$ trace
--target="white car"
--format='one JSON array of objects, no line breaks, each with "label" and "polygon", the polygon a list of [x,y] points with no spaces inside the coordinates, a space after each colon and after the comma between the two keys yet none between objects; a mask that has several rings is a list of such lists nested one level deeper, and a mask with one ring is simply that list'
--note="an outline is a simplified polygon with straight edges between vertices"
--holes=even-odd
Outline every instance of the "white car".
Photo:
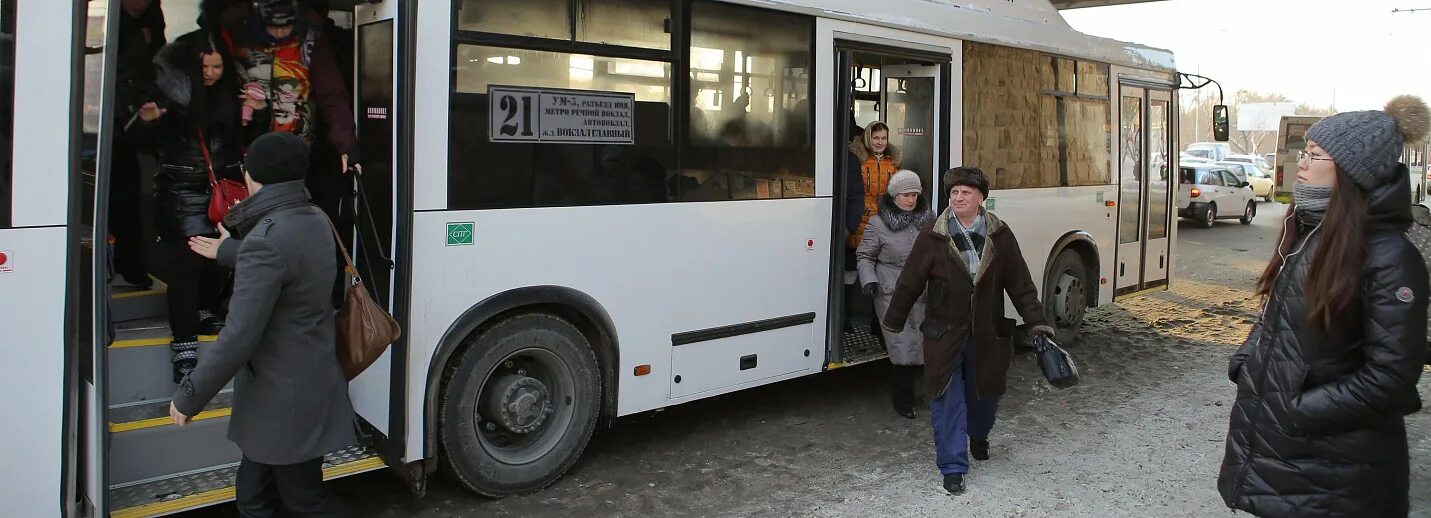
[{"label": "white car", "polygon": [[1240,180],[1249,183],[1253,191],[1254,197],[1261,198],[1272,202],[1275,186],[1271,176],[1251,163],[1231,161],[1230,160],[1216,164],[1226,167]]},{"label": "white car", "polygon": [[1180,182],[1177,201],[1179,217],[1196,219],[1205,229],[1213,227],[1217,219],[1238,218],[1243,225],[1251,224],[1256,214],[1256,205],[1253,192],[1248,183],[1240,179],[1225,167],[1211,164],[1192,164],[1180,167]]},{"label": "white car", "polygon": [[1268,161],[1263,156],[1255,155],[1237,154],[1239,155],[1229,155],[1222,161],[1229,162],[1238,162],[1251,164],[1255,166],[1260,170],[1269,175],[1272,171],[1272,167]]}]

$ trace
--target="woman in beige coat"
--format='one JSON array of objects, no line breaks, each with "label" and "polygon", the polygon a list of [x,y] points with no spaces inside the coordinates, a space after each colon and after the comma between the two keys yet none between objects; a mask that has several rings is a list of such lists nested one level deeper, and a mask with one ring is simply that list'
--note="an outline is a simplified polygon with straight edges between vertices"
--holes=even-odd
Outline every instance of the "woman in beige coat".
[{"label": "woman in beige coat", "polygon": [[[895,286],[916,238],[932,218],[918,175],[912,171],[902,170],[895,174],[888,183],[887,192],[878,198],[876,216],[870,218],[857,251],[858,275],[865,292],[874,302],[878,318],[882,321],[889,305]],[[923,366],[921,343],[923,338],[919,328],[924,319],[924,303],[922,297],[912,308],[904,328],[898,333],[882,331],[892,364],[892,399],[894,410],[903,417],[913,419],[916,415],[913,408],[914,379]]]}]

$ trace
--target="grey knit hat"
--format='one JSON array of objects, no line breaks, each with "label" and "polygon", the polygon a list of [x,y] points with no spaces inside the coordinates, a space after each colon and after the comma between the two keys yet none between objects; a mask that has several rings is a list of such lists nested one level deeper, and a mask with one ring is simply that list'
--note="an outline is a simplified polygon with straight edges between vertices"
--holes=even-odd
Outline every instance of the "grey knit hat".
[{"label": "grey knit hat", "polygon": [[1431,128],[1431,118],[1426,104],[1418,97],[1403,94],[1389,102],[1384,109],[1341,113],[1323,119],[1308,129],[1305,139],[1320,145],[1363,191],[1370,191],[1384,182],[1397,180],[1396,168],[1406,144],[1421,142]]},{"label": "grey knit hat", "polygon": [[892,197],[907,193],[918,193],[922,192],[922,186],[919,176],[915,172],[908,170],[900,170],[891,178],[888,184],[887,189],[888,194]]}]

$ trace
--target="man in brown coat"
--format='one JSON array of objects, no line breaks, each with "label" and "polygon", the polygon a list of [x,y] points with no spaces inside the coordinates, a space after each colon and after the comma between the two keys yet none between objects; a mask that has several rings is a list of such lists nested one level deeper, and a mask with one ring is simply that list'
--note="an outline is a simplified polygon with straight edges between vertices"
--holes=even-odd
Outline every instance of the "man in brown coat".
[{"label": "man in brown coat", "polygon": [[976,460],[988,460],[988,436],[994,424],[999,398],[1005,393],[1013,349],[1014,321],[1004,317],[1003,293],[1007,293],[1025,322],[1032,325],[1032,332],[1051,337],[1055,331],[1046,322],[1038,294],[1014,233],[996,215],[981,208],[990,186],[979,168],[959,167],[944,173],[943,186],[949,193],[949,207],[917,237],[896,286],[882,325],[888,330],[902,329],[912,307],[928,286],[926,320],[922,326],[926,400],[930,402],[936,449],[936,460],[947,490],[956,495],[964,490],[964,475],[968,473],[970,452]]}]

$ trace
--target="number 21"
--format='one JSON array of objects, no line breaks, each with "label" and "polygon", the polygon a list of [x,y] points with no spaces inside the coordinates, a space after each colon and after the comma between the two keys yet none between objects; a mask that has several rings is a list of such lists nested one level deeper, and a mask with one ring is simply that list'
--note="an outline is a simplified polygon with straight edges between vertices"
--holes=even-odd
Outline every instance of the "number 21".
[{"label": "number 21", "polygon": [[504,95],[500,101],[500,109],[506,111],[507,115],[499,130],[502,135],[511,136],[516,136],[521,129],[521,136],[528,137],[533,136],[531,120],[532,116],[532,96],[525,96],[521,97],[521,108],[522,120],[520,125],[513,123],[517,117],[519,109],[517,99],[514,95]]}]

